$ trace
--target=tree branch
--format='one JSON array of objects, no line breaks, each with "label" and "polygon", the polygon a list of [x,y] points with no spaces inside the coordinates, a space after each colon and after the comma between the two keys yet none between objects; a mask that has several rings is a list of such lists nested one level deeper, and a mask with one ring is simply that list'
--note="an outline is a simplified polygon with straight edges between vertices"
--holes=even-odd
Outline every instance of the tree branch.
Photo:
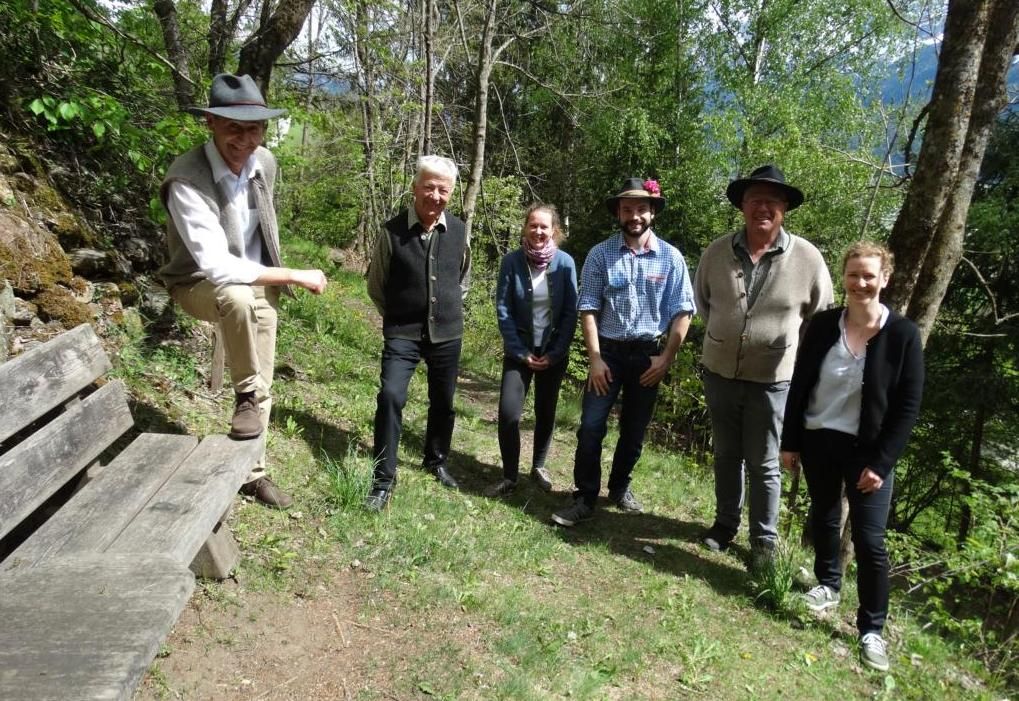
[{"label": "tree branch", "polygon": [[108,28],[118,36],[140,48],[165,66],[176,76],[197,88],[197,84],[192,81],[189,76],[181,74],[173,64],[164,56],[155,51],[140,40],[124,32],[113,24],[109,19],[81,3],[80,0],[69,0],[70,4],[84,16],[90,20]]}]

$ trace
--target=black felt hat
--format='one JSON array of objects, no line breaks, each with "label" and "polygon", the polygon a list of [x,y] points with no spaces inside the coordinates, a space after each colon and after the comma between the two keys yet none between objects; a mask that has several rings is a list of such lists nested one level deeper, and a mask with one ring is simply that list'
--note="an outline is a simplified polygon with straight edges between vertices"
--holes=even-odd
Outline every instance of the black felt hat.
[{"label": "black felt hat", "polygon": [[768,164],[755,169],[748,177],[735,180],[730,183],[726,190],[726,196],[736,209],[741,209],[744,192],[749,187],[756,184],[769,184],[779,187],[785,194],[788,201],[787,210],[793,210],[804,202],[804,195],[800,190],[786,183],[784,173],[776,166]]},{"label": "black felt hat", "polygon": [[211,84],[208,107],[195,106],[188,108],[188,112],[199,116],[209,114],[241,122],[250,122],[263,121],[285,115],[287,110],[268,107],[255,81],[248,75],[239,76],[223,73],[214,77]]}]

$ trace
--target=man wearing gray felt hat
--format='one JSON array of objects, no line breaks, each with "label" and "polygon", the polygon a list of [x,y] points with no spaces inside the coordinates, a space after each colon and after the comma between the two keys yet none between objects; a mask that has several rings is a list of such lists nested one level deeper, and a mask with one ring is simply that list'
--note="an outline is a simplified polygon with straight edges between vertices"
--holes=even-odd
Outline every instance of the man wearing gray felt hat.
[{"label": "man wearing gray felt hat", "polygon": [[[168,213],[167,226],[168,263],[158,272],[174,300],[191,316],[219,325],[236,400],[229,436],[239,440],[260,438],[268,425],[274,364],[278,299],[296,285],[319,295],[327,285],[323,271],[286,268],[282,263],[273,194],[277,165],[274,156],[262,145],[267,121],[285,114],[285,110],[269,107],[251,76],[221,74],[212,79],[208,107],[194,106],[186,111],[204,118],[212,138],[178,157],[169,168],[160,190],[161,200]],[[271,507],[288,508],[293,500],[266,476],[264,454],[240,491]]]}]

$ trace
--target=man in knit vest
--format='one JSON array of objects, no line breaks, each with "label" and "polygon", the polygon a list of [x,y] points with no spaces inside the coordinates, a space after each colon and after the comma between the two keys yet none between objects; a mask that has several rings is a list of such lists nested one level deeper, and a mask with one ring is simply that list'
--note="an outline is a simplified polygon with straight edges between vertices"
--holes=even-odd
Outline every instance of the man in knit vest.
[{"label": "man in knit vest", "polygon": [[447,465],[455,417],[453,405],[464,328],[463,301],[468,289],[471,257],[463,221],[444,210],[456,185],[457,169],[453,160],[436,156],[420,157],[412,184],[413,205],[386,222],[377,239],[368,273],[367,290],[383,319],[384,343],[374,428],[374,482],[365,502],[366,510],[378,512],[388,506],[396,480],[398,449],[409,382],[420,360],[426,362],[429,400],[423,464],[446,488],[459,488]]},{"label": "man in knit vest", "polygon": [[785,183],[781,169],[768,164],[753,171],[749,177],[732,181],[726,191],[727,198],[744,216],[743,228],[712,241],[699,260],[694,283],[698,310],[707,324],[702,356],[706,399],[712,421],[716,506],[715,522],[702,538],[710,550],[726,550],[738,531],[744,499],[744,470],[749,478],[749,526],[752,572],[770,562],[776,543],[781,480],[778,454],[781,420],[799,340],[809,317],[833,304],[832,282],[821,253],[805,239],[787,232],[783,227],[784,215],[804,202],[802,191]]},{"label": "man in knit vest", "polygon": [[[273,378],[278,298],[295,284],[319,295],[327,283],[322,270],[301,270],[282,267],[277,222],[272,198],[277,164],[271,153],[261,146],[268,120],[282,115],[286,111],[267,107],[258,87],[250,77],[221,74],[213,78],[208,108],[194,107],[188,111],[205,118],[212,139],[178,157],[169,168],[159,194],[168,213],[167,232],[169,260],[159,273],[173,299],[191,316],[219,325],[236,401],[229,435],[238,440],[258,438],[267,428],[271,404],[270,391]],[[264,453],[240,491],[271,507],[288,508],[293,499],[275,485],[266,475]]]}]

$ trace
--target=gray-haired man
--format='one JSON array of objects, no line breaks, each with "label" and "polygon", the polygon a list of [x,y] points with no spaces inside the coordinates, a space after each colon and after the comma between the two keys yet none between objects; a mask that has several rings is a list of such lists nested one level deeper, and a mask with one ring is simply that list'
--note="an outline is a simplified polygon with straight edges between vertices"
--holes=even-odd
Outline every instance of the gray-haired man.
[{"label": "gray-haired man", "polygon": [[424,465],[443,485],[455,489],[459,487],[447,467],[455,416],[453,404],[463,333],[463,300],[468,288],[471,257],[463,221],[444,210],[456,186],[457,166],[450,159],[427,155],[419,159],[412,187],[414,205],[387,221],[378,238],[369,269],[368,293],[382,316],[384,341],[380,383],[374,427],[374,456],[376,463],[372,488],[365,500],[366,509],[379,512],[388,505],[396,479],[398,446],[402,427],[402,414],[411,377],[421,359],[427,364],[429,406],[424,445]]}]

